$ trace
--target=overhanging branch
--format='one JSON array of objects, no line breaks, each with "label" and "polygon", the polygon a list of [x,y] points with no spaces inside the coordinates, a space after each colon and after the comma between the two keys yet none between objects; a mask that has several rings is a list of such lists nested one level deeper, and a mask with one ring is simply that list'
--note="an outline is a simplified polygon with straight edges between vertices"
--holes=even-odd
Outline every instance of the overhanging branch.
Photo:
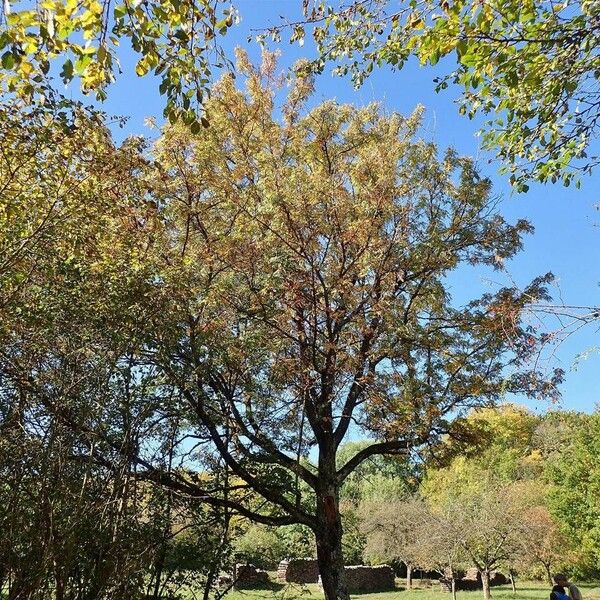
[{"label": "overhanging branch", "polygon": [[370,457],[376,455],[404,455],[408,454],[409,446],[407,442],[402,440],[374,443],[360,451],[336,472],[339,485],[364,461]]}]

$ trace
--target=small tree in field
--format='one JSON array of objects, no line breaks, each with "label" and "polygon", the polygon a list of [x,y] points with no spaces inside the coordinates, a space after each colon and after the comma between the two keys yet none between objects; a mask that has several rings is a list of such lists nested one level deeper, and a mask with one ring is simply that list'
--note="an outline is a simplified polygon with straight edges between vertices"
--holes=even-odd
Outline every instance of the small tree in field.
[{"label": "small tree in field", "polygon": [[[458,307],[447,289],[448,276],[461,265],[499,265],[521,249],[521,236],[532,229],[524,220],[510,226],[497,212],[488,181],[480,177],[471,162],[449,151],[441,159],[435,146],[414,138],[420,116],[384,115],[375,105],[360,109],[329,102],[305,112],[310,82],[297,80],[276,120],[273,58],[268,57],[259,71],[241,57],[239,71],[247,78],[247,92],[238,91],[231,76],[221,81],[207,102],[212,124],[200,137],[183,128],[166,128],[149,159],[130,142],[127,155],[115,151],[106,137],[95,141],[106,153],[89,152],[107,165],[87,161],[69,167],[69,173],[83,188],[56,186],[60,194],[71,194],[100,224],[87,236],[67,229],[69,214],[62,214],[46,244],[41,270],[25,255],[7,266],[11,280],[19,281],[18,295],[9,297],[0,324],[0,341],[11,347],[0,355],[4,371],[41,398],[67,424],[116,452],[126,452],[137,476],[268,525],[302,524],[313,532],[326,600],[348,600],[343,567],[340,492],[345,480],[367,459],[378,454],[404,454],[454,432],[454,420],[472,407],[493,403],[508,392],[542,393],[548,389],[540,379],[521,370],[536,341],[519,321],[524,305],[544,295],[545,278],[536,280],[522,292],[506,288]],[[69,396],[75,408],[67,412],[54,402],[51,374],[77,358],[79,366],[92,365],[100,352],[108,361],[122,362],[139,388],[141,408],[152,393],[160,399],[158,423],[175,421],[186,426],[182,437],[203,447],[202,460],[217,459],[227,471],[226,488],[217,490],[188,468],[166,473],[146,438],[126,439],[97,415],[100,406],[111,414],[125,412],[127,395]],[[374,440],[339,465],[336,456],[353,424]],[[42,198],[47,183],[35,169],[28,184]],[[85,175],[92,164],[104,189]],[[10,206],[27,220],[23,205]],[[89,218],[80,227],[91,229]]]},{"label": "small tree in field", "polygon": [[421,568],[438,572],[444,579],[450,580],[452,599],[456,600],[456,581],[459,571],[469,563],[469,558],[464,545],[464,524],[457,514],[446,508],[424,506],[425,510],[421,526],[423,532],[418,538],[418,545],[416,549],[417,562]]},{"label": "small tree in field", "polygon": [[511,562],[518,553],[524,533],[522,517],[523,507],[517,491],[511,486],[498,486],[490,485],[468,494],[458,495],[448,504],[448,513],[461,527],[461,544],[471,564],[478,569],[482,580],[484,600],[491,599],[490,580],[490,573],[504,563]]},{"label": "small tree in field", "polygon": [[410,590],[412,586],[412,573],[414,568],[421,565],[421,550],[424,543],[424,537],[430,535],[424,526],[428,519],[427,507],[423,501],[417,497],[412,497],[402,501],[372,502],[365,503],[361,508],[363,519],[362,526],[367,538],[365,553],[368,557],[378,562],[402,562],[406,568],[406,589]]},{"label": "small tree in field", "polygon": [[552,573],[557,571],[562,563],[566,562],[570,548],[568,541],[561,532],[556,521],[545,506],[533,506],[523,513],[523,534],[521,542],[521,553],[520,562],[526,566],[536,564],[542,567],[549,585],[553,585]]},{"label": "small tree in field", "polygon": [[490,573],[506,564],[514,564],[521,555],[521,545],[525,535],[524,514],[532,505],[532,499],[537,488],[526,483],[506,483],[499,481],[495,472],[491,472],[474,462],[458,457],[449,467],[437,470],[430,470],[422,487],[423,493],[435,514],[443,514],[443,521],[452,523],[452,531],[458,536],[457,540],[464,551],[465,562],[478,569],[481,576],[484,599],[490,600]]}]

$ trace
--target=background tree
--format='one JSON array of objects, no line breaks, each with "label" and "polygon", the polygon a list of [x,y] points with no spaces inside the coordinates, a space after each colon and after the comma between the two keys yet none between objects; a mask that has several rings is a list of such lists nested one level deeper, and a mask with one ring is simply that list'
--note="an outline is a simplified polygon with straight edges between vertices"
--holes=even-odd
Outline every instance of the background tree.
[{"label": "background tree", "polygon": [[431,507],[423,503],[424,512],[421,518],[422,533],[417,537],[416,562],[421,568],[431,571],[437,571],[444,580],[450,582],[450,588],[453,600],[456,600],[456,582],[463,568],[469,564],[469,559],[463,543],[464,537],[463,522],[456,519],[457,515],[446,507]]},{"label": "background tree", "polygon": [[565,523],[562,503],[555,504],[556,498],[568,498],[574,488],[581,489],[586,483],[580,485],[558,474],[568,460],[571,466],[574,460],[567,458],[574,449],[578,435],[587,429],[588,415],[559,411],[548,412],[544,415],[535,415],[522,408],[511,405],[502,405],[494,409],[478,409],[466,418],[464,430],[470,433],[459,440],[445,441],[434,450],[435,461],[428,461],[424,483],[420,490],[438,504],[444,504],[448,490],[461,489],[468,493],[476,493],[482,482],[493,480],[503,486],[517,486],[524,501],[523,526],[532,530],[522,538],[522,549],[506,565],[523,573],[537,576],[535,565],[545,571],[546,567],[536,558],[537,550],[545,556],[540,556],[545,564],[557,561],[556,553],[568,558],[569,567],[587,577],[593,576],[595,567],[589,551],[584,551],[578,535]]},{"label": "background tree", "polygon": [[491,596],[490,580],[491,572],[506,562],[510,562],[517,552],[518,545],[523,535],[523,527],[521,516],[523,508],[516,491],[512,488],[502,488],[487,486],[475,494],[453,499],[449,513],[454,513],[464,526],[462,544],[473,566],[477,568],[481,576],[484,600],[488,600]]},{"label": "background tree", "polygon": [[[416,490],[420,478],[419,465],[407,456],[397,456],[375,455],[365,460],[345,481],[341,491],[341,499],[358,508],[363,502],[374,501],[381,501],[387,499],[396,500]],[[363,441],[349,442],[340,446],[338,453],[338,465],[342,466],[353,456],[371,444],[367,439]]]},{"label": "background tree", "polygon": [[549,585],[553,585],[552,574],[561,571],[564,564],[568,562],[569,554],[569,545],[567,539],[562,534],[556,521],[545,506],[532,506],[523,513],[524,532],[521,543],[522,551],[520,563],[526,567],[536,563],[543,568],[544,574]]},{"label": "background tree", "polygon": [[514,562],[524,535],[523,513],[531,506],[531,489],[527,484],[503,482],[497,478],[494,471],[489,471],[479,465],[458,460],[449,468],[429,472],[422,488],[422,492],[430,504],[434,507],[456,526],[455,530],[460,536],[460,543],[471,565],[477,569],[481,576],[484,599],[488,600],[491,596],[490,579],[491,572],[504,564]]},{"label": "background tree", "polygon": [[581,571],[590,573],[600,568],[600,532],[598,527],[600,514],[599,489],[600,464],[598,452],[600,448],[600,416],[597,411],[581,419],[579,427],[570,429],[570,442],[557,457],[548,465],[547,472],[554,486],[551,490],[550,501],[550,508],[571,541],[574,549],[580,556]]},{"label": "background tree", "polygon": [[[558,4],[544,0],[513,1],[497,0],[479,3],[465,1],[414,1],[399,4],[381,0],[366,2],[360,0],[347,2],[308,2],[304,4],[306,21],[292,25],[292,40],[303,40],[308,30],[316,42],[318,54],[311,67],[313,71],[322,71],[329,60],[337,63],[334,73],[349,74],[359,86],[375,67],[386,64],[400,70],[411,56],[416,56],[422,64],[436,65],[442,58],[452,54],[456,67],[435,80],[438,91],[454,82],[463,88],[458,110],[470,117],[481,112],[490,117],[482,130],[483,145],[495,151],[503,164],[502,171],[510,174],[511,182],[521,191],[526,191],[529,178],[544,182],[560,179],[567,186],[574,180],[579,186],[579,173],[590,173],[599,161],[593,142],[598,136],[599,99],[598,95],[600,23],[597,3],[577,0]],[[277,41],[287,25],[271,29],[270,33]]]},{"label": "background tree", "polygon": [[274,529],[263,525],[251,525],[235,543],[235,554],[245,561],[264,569],[272,569],[276,568],[279,562],[288,556],[288,550],[283,544],[281,539]]},{"label": "background tree", "polygon": [[425,503],[415,495],[402,501],[372,502],[363,505],[363,526],[367,540],[365,551],[366,556],[377,563],[385,562],[390,563],[403,563],[406,567],[406,590],[412,589],[412,574],[414,568],[421,566],[420,562],[423,539],[430,535],[427,527],[428,521],[428,513]]}]

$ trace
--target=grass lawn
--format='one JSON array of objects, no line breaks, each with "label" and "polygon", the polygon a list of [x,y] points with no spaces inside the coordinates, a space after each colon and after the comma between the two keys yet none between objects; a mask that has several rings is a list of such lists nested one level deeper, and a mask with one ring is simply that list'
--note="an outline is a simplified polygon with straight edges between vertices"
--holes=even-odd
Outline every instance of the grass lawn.
[{"label": "grass lawn", "polygon": [[[285,600],[299,599],[320,600],[324,597],[320,592],[317,585],[297,586],[285,586],[273,585],[272,589],[233,591],[226,596],[226,600],[264,600],[268,599]],[[396,591],[356,595],[352,596],[353,600],[451,600],[451,594],[439,592],[437,586],[433,588],[419,588],[409,592],[399,587]],[[548,586],[538,582],[517,582],[517,594],[513,594],[510,586],[500,586],[492,588],[492,597],[497,600],[513,600],[517,599],[538,600],[549,600],[549,590]],[[584,600],[600,600],[600,584],[579,584]],[[483,597],[481,591],[457,593],[458,600],[479,600]]]},{"label": "grass lawn", "polygon": [[[316,584],[304,586],[285,586],[273,583],[270,589],[262,589],[238,591],[233,591],[226,595],[226,600],[322,600],[323,596]],[[451,600],[451,594],[439,592],[437,586],[433,588],[417,588],[407,593],[401,586],[396,591],[356,595],[351,596],[353,600]],[[537,582],[518,582],[517,592],[514,596],[510,586],[500,586],[492,588],[492,594],[493,600],[548,600],[549,596],[548,586]],[[583,600],[600,600],[600,583],[590,584],[578,584],[583,594]],[[458,600],[482,600],[481,590],[476,592],[457,592]],[[185,600],[192,600],[199,597],[190,592]],[[8,597],[0,591],[0,600]]]}]

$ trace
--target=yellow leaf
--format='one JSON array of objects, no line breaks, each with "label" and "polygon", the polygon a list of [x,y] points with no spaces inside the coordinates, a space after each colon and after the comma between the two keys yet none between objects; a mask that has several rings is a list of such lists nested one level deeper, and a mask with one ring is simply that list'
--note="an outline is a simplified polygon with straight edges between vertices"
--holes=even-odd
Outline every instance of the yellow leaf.
[{"label": "yellow leaf", "polygon": [[30,62],[26,61],[23,61],[19,66],[20,71],[23,75],[28,76],[34,71],[33,66]]},{"label": "yellow leaf", "polygon": [[135,70],[136,74],[141,77],[145,75],[148,71],[149,67],[144,57],[136,64]]},{"label": "yellow leaf", "polygon": [[99,15],[103,13],[103,6],[98,1],[94,0],[87,6],[88,10],[94,14]]}]

